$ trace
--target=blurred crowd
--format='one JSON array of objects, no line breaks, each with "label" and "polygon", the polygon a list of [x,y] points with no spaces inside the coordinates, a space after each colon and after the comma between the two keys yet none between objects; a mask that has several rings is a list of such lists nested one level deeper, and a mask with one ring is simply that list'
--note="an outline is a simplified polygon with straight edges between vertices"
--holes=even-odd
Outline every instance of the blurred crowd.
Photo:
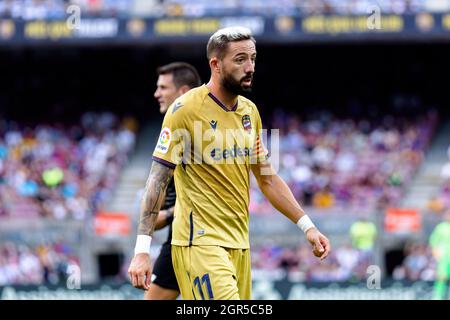
[{"label": "blurred crowd", "polygon": [[112,113],[96,113],[88,112],[83,115],[79,123],[70,126],[42,124],[34,127],[21,125],[10,121],[0,120],[0,217],[46,217],[56,219],[70,218],[80,220],[102,209],[113,191],[122,169],[134,147],[135,141],[136,121],[132,118],[120,119]]},{"label": "blurred crowd", "polygon": [[[329,257],[322,262],[312,255],[310,246],[305,244],[294,247],[279,246],[274,244],[256,247],[252,248],[252,276],[254,280],[275,280],[288,279],[293,282],[352,282],[365,281],[368,275],[367,271],[369,266],[374,264],[374,252],[370,250],[357,248],[349,244],[334,247]],[[22,243],[4,242],[0,244],[0,285],[51,284],[65,284],[71,270],[67,268],[71,265],[80,266],[79,258],[72,247],[62,242],[29,246]],[[424,281],[433,281],[435,278],[436,262],[431,253],[431,249],[425,244],[410,243],[406,246],[404,251],[405,257],[402,263],[395,268],[392,275],[393,280]],[[127,269],[130,261],[125,261],[119,279],[123,281],[128,281]],[[151,258],[157,257],[159,248],[155,248]]]},{"label": "blurred crowd", "polygon": [[301,245],[297,247],[282,247],[275,245],[267,245],[256,248],[252,248],[252,275],[255,280],[281,279],[286,277],[290,280],[296,282],[309,282],[307,281],[320,282],[359,281],[367,277],[367,267],[373,263],[373,256],[372,251],[357,249],[349,245],[344,245],[335,247],[328,258],[322,261],[313,256],[310,245]]},{"label": "blurred crowd", "polygon": [[[403,195],[404,188],[412,178],[421,163],[437,123],[437,116],[434,112],[410,121],[406,118],[386,116],[379,122],[353,119],[339,120],[326,113],[322,114],[315,119],[302,121],[296,116],[278,112],[271,127],[279,129],[279,153],[283,155],[280,159],[278,174],[284,178],[298,200],[305,206],[313,206],[322,210],[343,208],[348,211],[369,212],[397,204]],[[272,211],[270,204],[260,191],[256,183],[252,180],[250,212],[260,214]]]},{"label": "blurred crowd", "polygon": [[81,10],[81,16],[116,17],[114,16],[126,15],[132,7],[135,0],[0,0],[0,17],[4,17],[27,20],[42,19],[59,19],[67,17],[75,11],[71,10],[67,10],[73,5],[78,6]]},{"label": "blurred crowd", "polygon": [[426,12],[447,12],[450,8],[450,0],[444,0],[276,0],[245,0],[222,0],[218,1],[200,0],[0,0],[0,17],[22,18],[26,20],[35,19],[42,19],[63,18],[67,16],[67,8],[71,5],[78,5],[83,16],[111,17],[132,16],[178,16],[233,15],[237,14],[250,15],[302,15],[335,13],[340,14],[368,14],[368,10],[375,5],[379,7],[382,13],[395,14]]},{"label": "blurred crowd", "polygon": [[447,159],[446,163],[442,167],[440,173],[440,180],[441,180],[439,189],[438,193],[431,198],[428,203],[428,210],[433,213],[443,213],[446,209],[450,209],[450,145],[447,151]]},{"label": "blurred crowd", "polygon": [[[257,280],[276,280],[287,279],[293,282],[353,282],[366,281],[368,274],[368,267],[374,264],[374,249],[361,249],[349,244],[335,246],[327,259],[321,261],[313,256],[310,245],[304,244],[294,247],[290,247],[268,244],[252,248],[252,279]],[[69,265],[79,266],[80,262],[75,249],[63,242],[59,242],[34,246],[29,246],[22,243],[4,242],[0,244],[0,285],[51,284],[65,284],[70,273]],[[436,262],[431,253],[431,249],[425,244],[412,243],[405,246],[405,257],[402,263],[394,269],[392,276],[393,280],[424,281],[431,281],[435,279]],[[124,261],[121,272],[115,280],[128,281],[127,269],[130,261]],[[152,264],[157,256],[159,248],[152,248]]]},{"label": "blurred crowd", "polygon": [[[335,246],[329,257],[322,262],[313,256],[309,245],[301,245],[297,247],[282,247],[274,245],[268,245],[252,249],[252,275],[255,280],[278,280],[286,278],[294,282],[337,282],[346,281],[350,282],[365,281],[368,276],[368,267],[374,264],[374,251],[359,249],[349,245]],[[434,281],[436,276],[436,261],[431,252],[431,248],[425,244],[412,243],[405,245],[403,262],[393,269],[392,280],[418,281]]]},{"label": "blurred crowd", "polygon": [[193,16],[214,15],[235,14],[272,16],[273,15],[301,15],[324,14],[353,14],[366,15],[372,12],[375,5],[382,13],[389,14],[398,14],[424,12],[446,12],[450,7],[450,2],[446,0],[439,1],[433,0],[281,0],[277,1],[273,0],[269,1],[261,0],[225,0],[213,2],[206,0],[195,1],[191,0],[165,0],[167,10],[165,14],[176,13],[183,15]]},{"label": "blurred crowd", "polygon": [[408,243],[404,249],[404,257],[403,262],[394,269],[392,276],[392,278],[396,280],[427,281],[431,281],[435,280],[436,274],[436,259],[433,257],[431,248],[425,244],[421,243]]},{"label": "blurred crowd", "polygon": [[49,244],[45,243],[35,246],[29,246],[22,243],[18,244],[13,242],[0,242],[0,286],[8,285],[55,284],[60,284],[65,282],[69,274],[74,273],[68,267],[72,265],[79,266],[79,260],[73,248],[62,242],[58,242]]}]

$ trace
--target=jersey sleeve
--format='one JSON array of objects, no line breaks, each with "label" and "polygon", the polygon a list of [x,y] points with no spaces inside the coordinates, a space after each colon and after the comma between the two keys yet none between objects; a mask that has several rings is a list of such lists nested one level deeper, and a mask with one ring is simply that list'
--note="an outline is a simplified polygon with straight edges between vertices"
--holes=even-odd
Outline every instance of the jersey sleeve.
[{"label": "jersey sleeve", "polygon": [[178,110],[177,103],[175,103],[168,109],[163,122],[162,127],[153,155],[153,160],[174,169],[177,165],[181,163],[183,157],[185,144],[186,140],[189,136],[189,131],[187,124],[185,112]]},{"label": "jersey sleeve", "polygon": [[269,153],[266,147],[265,146],[263,139],[263,132],[262,121],[258,111],[257,110],[255,106],[255,113],[256,121],[255,130],[255,138],[253,147],[252,158],[252,162],[253,164],[262,163],[268,163],[269,159]]}]

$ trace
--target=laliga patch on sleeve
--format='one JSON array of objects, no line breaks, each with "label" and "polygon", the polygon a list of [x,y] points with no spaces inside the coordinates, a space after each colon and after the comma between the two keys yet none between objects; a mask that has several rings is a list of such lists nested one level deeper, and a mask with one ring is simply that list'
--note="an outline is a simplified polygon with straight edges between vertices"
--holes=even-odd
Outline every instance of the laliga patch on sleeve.
[{"label": "laliga patch on sleeve", "polygon": [[163,154],[166,154],[169,148],[171,140],[171,132],[169,128],[165,127],[166,128],[163,128],[159,137],[157,146],[156,147],[156,151],[157,151]]}]

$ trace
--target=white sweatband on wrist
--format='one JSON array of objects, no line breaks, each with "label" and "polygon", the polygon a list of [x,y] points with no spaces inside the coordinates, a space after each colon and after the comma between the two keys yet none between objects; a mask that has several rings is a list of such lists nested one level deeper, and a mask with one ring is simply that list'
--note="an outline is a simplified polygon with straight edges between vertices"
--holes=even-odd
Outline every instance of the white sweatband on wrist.
[{"label": "white sweatband on wrist", "polygon": [[135,249],[134,248],[135,255],[139,253],[145,253],[150,254],[150,249],[152,237],[147,235],[138,235],[137,238],[136,242]]},{"label": "white sweatband on wrist", "polygon": [[316,227],[315,226],[309,217],[305,214],[298,220],[297,225],[305,234],[310,228]]}]

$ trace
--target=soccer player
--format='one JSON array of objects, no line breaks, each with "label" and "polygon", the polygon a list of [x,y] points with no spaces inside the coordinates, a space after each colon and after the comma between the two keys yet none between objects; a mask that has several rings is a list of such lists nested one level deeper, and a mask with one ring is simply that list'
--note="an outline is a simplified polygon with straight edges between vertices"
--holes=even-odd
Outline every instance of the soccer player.
[{"label": "soccer player", "polygon": [[[171,250],[172,226],[173,214],[176,197],[175,185],[172,178],[167,188],[165,201],[158,216],[155,227],[156,230],[169,226],[168,238],[161,248],[160,254],[156,260],[153,269],[152,282],[149,287],[144,296],[145,300],[176,300],[180,294],[172,263]],[[157,70],[158,77],[156,90],[153,96],[159,101],[160,111],[163,115],[175,99],[193,88],[201,85],[201,80],[196,69],[192,65],[182,62],[175,62],[159,67]]]},{"label": "soccer player", "polygon": [[447,209],[444,215],[444,220],[435,227],[430,237],[430,242],[429,240],[433,255],[437,261],[436,278],[434,288],[433,299],[440,300],[445,299],[445,296],[447,284],[450,278],[450,209]]},{"label": "soccer player", "polygon": [[153,155],[154,159],[141,204],[141,215],[134,257],[128,270],[134,287],[147,289],[149,284],[151,239],[160,207],[164,201],[165,191],[174,174],[177,193],[173,225],[172,254],[174,269],[183,299],[251,299],[251,264],[249,246],[249,200],[250,170],[254,174],[261,190],[274,207],[299,226],[312,246],[314,255],[323,260],[330,252],[330,244],[327,238],[320,233],[295,199],[287,185],[276,173],[269,161],[268,153],[262,144],[261,134],[262,124],[257,108],[252,102],[240,95],[251,90],[255,68],[256,52],[255,40],[248,29],[240,27],[232,27],[219,30],[210,37],[207,46],[207,55],[211,72],[210,81],[205,85],[191,90],[176,100],[166,113],[159,140]]}]

